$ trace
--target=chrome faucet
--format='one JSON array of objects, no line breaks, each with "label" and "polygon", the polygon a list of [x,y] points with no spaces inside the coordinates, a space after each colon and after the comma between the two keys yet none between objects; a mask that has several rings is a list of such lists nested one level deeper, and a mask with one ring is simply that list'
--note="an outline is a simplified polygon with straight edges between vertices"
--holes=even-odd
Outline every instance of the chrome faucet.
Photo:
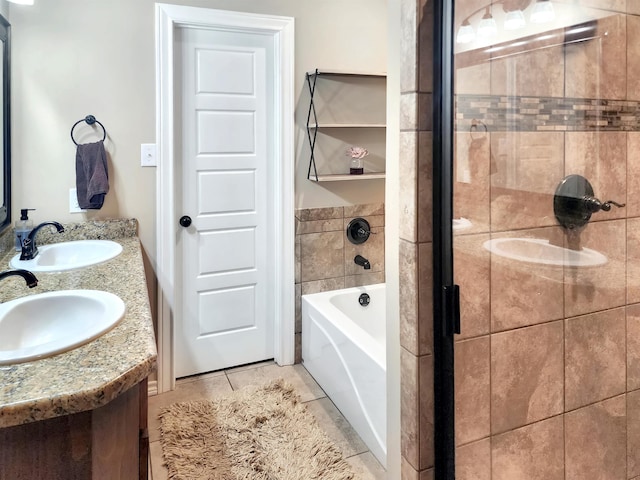
[{"label": "chrome faucet", "polygon": [[13,270],[9,270],[0,272],[0,280],[7,278],[11,276],[20,276],[24,279],[26,283],[29,288],[33,288],[38,285],[38,281],[34,274],[28,270],[20,269]]},{"label": "chrome faucet", "polygon": [[361,266],[366,270],[372,269],[369,260],[365,258],[360,255],[356,255],[354,258],[354,262],[358,265]]},{"label": "chrome faucet", "polygon": [[38,251],[35,240],[36,235],[41,228],[48,225],[51,225],[56,227],[58,233],[64,232],[64,227],[60,223],[53,221],[44,222],[33,228],[27,237],[23,242],[21,255],[20,256],[20,260],[30,260],[36,257],[38,253]]}]

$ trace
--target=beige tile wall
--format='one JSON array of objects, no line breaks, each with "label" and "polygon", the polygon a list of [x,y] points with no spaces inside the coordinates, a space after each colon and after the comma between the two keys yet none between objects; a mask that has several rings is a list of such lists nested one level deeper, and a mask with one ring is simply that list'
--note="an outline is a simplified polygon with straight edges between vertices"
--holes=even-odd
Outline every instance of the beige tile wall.
[{"label": "beige tile wall", "polygon": [[423,480],[433,478],[434,455],[433,450],[433,375],[432,338],[433,309],[432,302],[432,117],[433,0],[402,0],[402,46],[401,85],[400,182],[399,214],[400,236],[399,244],[401,376],[401,428],[402,480]]},{"label": "beige tile wall", "polygon": [[[295,227],[296,231],[295,248],[296,340],[296,363],[301,362],[301,295],[309,294],[358,286],[369,285],[384,282],[384,203],[340,207],[304,209],[296,210]],[[354,245],[347,239],[346,228],[351,220],[359,217],[364,218],[369,222],[372,234],[364,244]],[[367,270],[355,264],[354,257],[359,254],[368,259],[372,269]]]},{"label": "beige tile wall", "polygon": [[[640,133],[621,131],[581,132],[492,132],[473,135],[459,130],[456,137],[456,164],[469,172],[470,184],[456,174],[454,216],[469,218],[474,226],[455,235],[455,275],[462,295],[462,333],[455,343],[457,478],[461,480],[533,480],[636,479],[640,471]],[[612,14],[598,22],[603,40],[538,51],[476,65],[466,64],[458,70],[457,92],[466,93],[640,100],[640,17],[622,13],[640,14],[640,3],[633,0],[570,0],[585,6],[611,9]],[[487,239],[498,237],[527,237],[547,239],[552,243],[568,245],[564,231],[557,225],[552,206],[554,190],[563,176],[578,173],[590,179],[598,198],[626,203],[627,207],[594,214],[580,236],[580,245],[605,253],[608,264],[594,268],[562,268],[512,261],[488,253],[482,246]],[[481,0],[459,0],[455,3],[471,11]]]}]

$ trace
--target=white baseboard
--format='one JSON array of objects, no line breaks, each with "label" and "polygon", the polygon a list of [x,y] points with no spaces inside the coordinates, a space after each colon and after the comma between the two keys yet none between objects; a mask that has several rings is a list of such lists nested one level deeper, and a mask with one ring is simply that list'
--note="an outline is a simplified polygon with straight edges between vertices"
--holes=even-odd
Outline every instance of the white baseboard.
[{"label": "white baseboard", "polygon": [[154,396],[158,394],[158,384],[157,380],[152,380],[148,382],[148,396]]}]

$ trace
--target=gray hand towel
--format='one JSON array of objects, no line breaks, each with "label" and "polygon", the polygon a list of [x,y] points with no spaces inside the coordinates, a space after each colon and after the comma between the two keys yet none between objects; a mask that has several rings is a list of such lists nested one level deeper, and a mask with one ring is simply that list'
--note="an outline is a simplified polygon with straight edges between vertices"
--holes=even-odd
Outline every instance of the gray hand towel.
[{"label": "gray hand towel", "polygon": [[104,147],[103,140],[95,143],[83,144],[77,146],[76,160],[76,180],[77,194],[79,206],[83,209],[100,209],[103,204],[105,195],[109,190],[107,158]]}]

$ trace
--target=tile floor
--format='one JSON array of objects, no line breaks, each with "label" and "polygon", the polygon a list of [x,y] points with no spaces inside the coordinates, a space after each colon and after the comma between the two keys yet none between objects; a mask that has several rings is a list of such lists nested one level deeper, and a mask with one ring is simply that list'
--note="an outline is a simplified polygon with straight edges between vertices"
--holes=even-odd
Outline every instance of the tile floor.
[{"label": "tile floor", "polygon": [[150,467],[150,480],[168,480],[167,471],[163,466],[161,447],[159,441],[159,423],[157,416],[160,409],[175,402],[190,400],[210,399],[249,385],[265,383],[280,376],[293,385],[310,412],[314,414],[319,424],[340,449],[356,474],[357,480],[384,480],[387,474],[357,434],[315,381],[302,365],[297,365],[280,367],[273,362],[265,362],[251,365],[178,380],[174,391],[149,398]]}]

